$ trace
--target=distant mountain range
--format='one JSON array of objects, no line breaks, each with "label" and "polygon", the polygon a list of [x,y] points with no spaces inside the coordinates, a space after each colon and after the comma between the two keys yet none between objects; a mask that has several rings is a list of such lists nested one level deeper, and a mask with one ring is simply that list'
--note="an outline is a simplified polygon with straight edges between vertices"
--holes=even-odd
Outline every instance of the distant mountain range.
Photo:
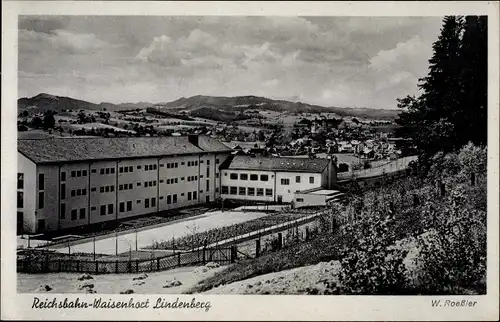
[{"label": "distant mountain range", "polygon": [[144,109],[150,107],[154,107],[160,110],[170,110],[173,112],[180,110],[192,111],[202,108],[208,108],[228,112],[232,112],[250,110],[270,110],[278,112],[307,113],[334,113],[342,117],[348,116],[352,117],[382,120],[395,120],[400,112],[397,110],[386,110],[362,108],[327,107],[299,102],[294,102],[283,100],[275,100],[267,98],[254,96],[221,97],[211,96],[195,96],[187,98],[183,97],[171,102],[163,103],[151,103],[147,102],[114,104],[105,102],[97,104],[68,97],[56,96],[44,93],[42,93],[30,98],[20,98],[18,101],[18,108],[19,112],[26,110],[31,111],[43,112],[47,110],[53,110],[59,112],[65,109],[80,110],[78,109],[93,110],[100,110],[105,109],[109,111],[114,111],[134,109]]}]

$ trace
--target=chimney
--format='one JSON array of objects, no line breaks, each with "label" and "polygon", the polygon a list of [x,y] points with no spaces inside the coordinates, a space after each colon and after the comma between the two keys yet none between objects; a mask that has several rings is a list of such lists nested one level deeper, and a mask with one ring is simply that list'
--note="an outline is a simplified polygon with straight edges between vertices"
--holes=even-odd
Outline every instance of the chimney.
[{"label": "chimney", "polygon": [[189,143],[190,143],[196,146],[197,148],[199,145],[199,136],[197,135],[188,135],[188,139]]}]

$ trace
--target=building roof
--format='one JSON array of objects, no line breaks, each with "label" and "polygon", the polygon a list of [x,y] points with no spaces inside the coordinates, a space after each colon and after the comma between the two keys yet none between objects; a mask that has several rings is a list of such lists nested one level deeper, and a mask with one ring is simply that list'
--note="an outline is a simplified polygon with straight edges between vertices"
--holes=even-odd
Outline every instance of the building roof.
[{"label": "building roof", "polygon": [[232,160],[225,168],[232,170],[251,170],[274,171],[296,172],[319,173],[323,172],[329,163],[329,159],[306,159],[294,158],[272,157],[257,157],[241,155],[236,155]]},{"label": "building roof", "polygon": [[32,139],[18,139],[18,151],[34,162],[39,163],[71,162],[102,159],[101,160],[167,156],[171,155],[194,154],[209,152],[228,152],[232,150],[215,139],[208,137],[198,136],[198,147],[188,141],[188,137],[184,136],[180,137],[140,137],[118,138],[66,138]]}]

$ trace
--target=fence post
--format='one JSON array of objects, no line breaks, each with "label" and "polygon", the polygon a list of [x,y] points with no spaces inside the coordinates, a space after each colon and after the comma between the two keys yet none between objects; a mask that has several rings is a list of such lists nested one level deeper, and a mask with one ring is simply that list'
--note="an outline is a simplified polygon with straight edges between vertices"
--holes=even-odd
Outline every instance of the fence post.
[{"label": "fence post", "polygon": [[260,255],[260,239],[256,239],[255,242],[256,240],[256,253],[255,258],[258,258]]},{"label": "fence post", "polygon": [[305,237],[306,241],[309,241],[310,234],[309,230],[309,226],[306,226],[305,231]]},{"label": "fence post", "polygon": [[181,253],[178,253],[177,255],[178,263],[179,268],[181,265]]},{"label": "fence post", "polygon": [[413,206],[415,207],[419,206],[419,199],[417,195],[415,194],[413,194]]},{"label": "fence post", "polygon": [[441,182],[440,183],[440,194],[442,198],[445,194],[446,190],[445,184]]},{"label": "fence post", "polygon": [[78,259],[76,262],[76,271],[79,272],[80,270],[79,269],[79,265],[80,261]]},{"label": "fence post", "polygon": [[236,261],[237,253],[237,245],[233,245],[232,247],[231,245],[231,263],[234,263]]},{"label": "fence post", "polygon": [[279,232],[278,235],[278,250],[281,250],[283,243],[283,236],[281,232]]}]

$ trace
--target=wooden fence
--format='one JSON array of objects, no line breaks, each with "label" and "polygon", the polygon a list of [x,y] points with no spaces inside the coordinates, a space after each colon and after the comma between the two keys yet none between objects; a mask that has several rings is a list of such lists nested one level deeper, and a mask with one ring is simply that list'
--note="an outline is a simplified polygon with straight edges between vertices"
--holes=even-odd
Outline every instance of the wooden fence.
[{"label": "wooden fence", "polygon": [[35,259],[27,258],[17,260],[17,271],[23,273],[36,273],[67,272],[101,274],[132,273],[161,271],[183,266],[188,266],[203,265],[209,262],[215,262],[222,265],[235,262],[237,255],[237,250],[234,246],[230,248],[207,248],[194,251],[183,252],[166,256],[148,259],[105,261],[77,260],[69,258],[65,259],[59,259],[39,258]]}]

